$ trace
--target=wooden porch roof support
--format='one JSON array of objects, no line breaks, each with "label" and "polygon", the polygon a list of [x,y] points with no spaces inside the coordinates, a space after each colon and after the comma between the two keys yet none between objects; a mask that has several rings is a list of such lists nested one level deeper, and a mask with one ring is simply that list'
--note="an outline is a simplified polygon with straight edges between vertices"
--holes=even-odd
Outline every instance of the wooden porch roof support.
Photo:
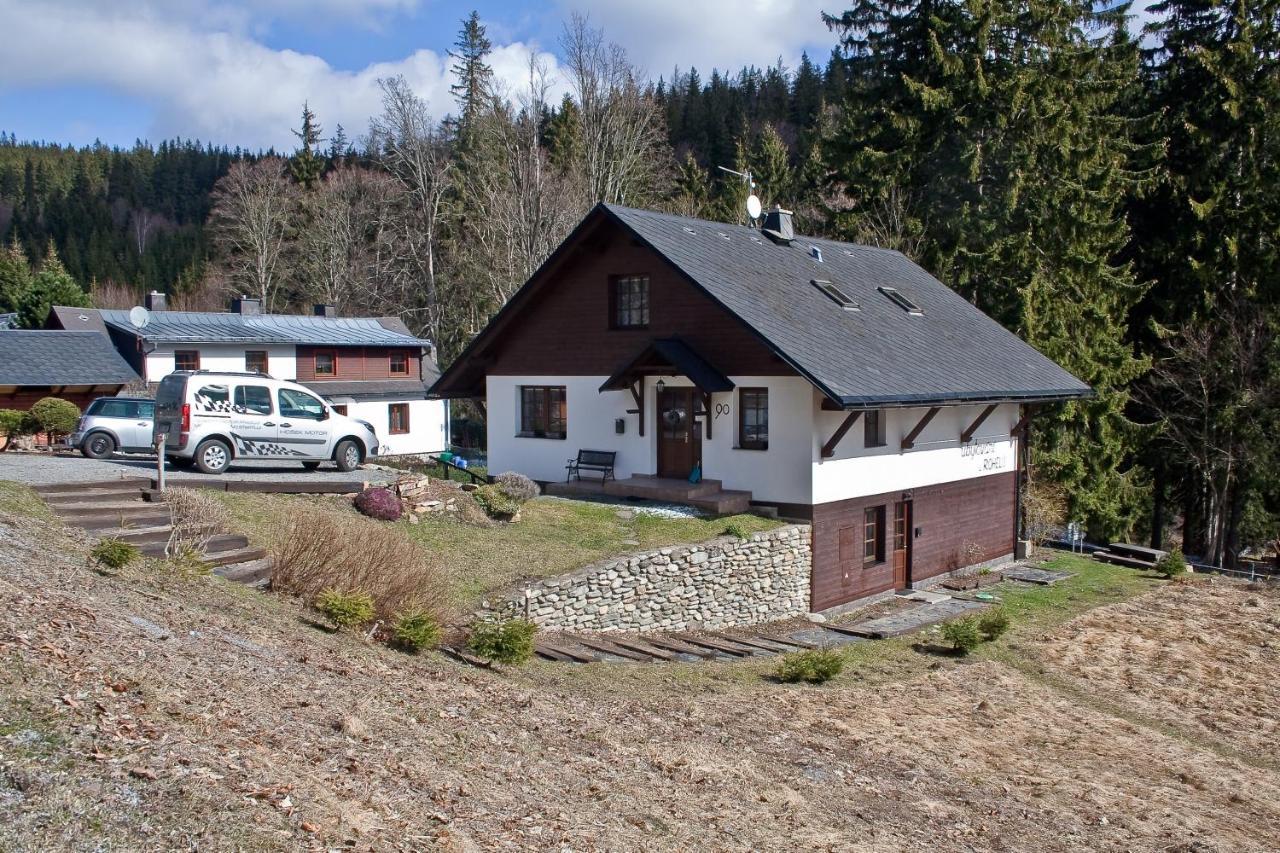
[{"label": "wooden porch roof support", "polygon": [[855,410],[850,413],[823,446],[821,450],[821,454],[822,458],[830,458],[834,453],[836,447],[845,435],[853,426],[862,414],[862,410]]},{"label": "wooden porch roof support", "polygon": [[1014,425],[1010,431],[1011,436],[1017,435],[1023,431],[1029,424],[1035,413],[1035,408],[1032,406],[1025,406],[1023,414],[1019,421]]},{"label": "wooden porch roof support", "polygon": [[630,390],[636,403],[636,409],[632,410],[628,410],[628,413],[634,413],[638,415],[638,436],[644,437],[645,421],[644,410],[643,377],[639,377],[629,387]]},{"label": "wooden porch roof support", "polygon": [[712,396],[710,392],[702,391],[698,388],[703,410],[701,413],[695,412],[695,416],[701,414],[705,423],[705,437],[708,441],[712,439]]},{"label": "wooden porch roof support", "polygon": [[986,406],[973,422],[961,433],[960,440],[962,444],[969,442],[973,437],[976,432],[997,407],[994,403]]},{"label": "wooden porch roof support", "polygon": [[930,408],[911,431],[902,441],[901,446],[903,450],[912,449],[915,445],[915,440],[937,414],[941,408],[935,406]]}]

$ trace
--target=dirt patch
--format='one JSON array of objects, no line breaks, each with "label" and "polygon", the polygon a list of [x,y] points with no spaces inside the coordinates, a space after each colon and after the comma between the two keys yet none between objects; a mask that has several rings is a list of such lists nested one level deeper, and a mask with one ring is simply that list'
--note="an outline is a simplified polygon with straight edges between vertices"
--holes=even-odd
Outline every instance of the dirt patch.
[{"label": "dirt patch", "polygon": [[[125,849],[292,849],[350,844],[359,849],[667,850],[1255,850],[1280,836],[1280,789],[1275,772],[1098,710],[1002,663],[951,664],[923,658],[914,674],[892,683],[864,686],[856,669],[824,688],[779,686],[756,678],[681,689],[681,672],[712,672],[710,665],[541,667],[513,673],[476,671],[435,656],[409,657],[345,635],[315,631],[291,602],[207,579],[166,587],[136,573],[107,578],[84,568],[82,551],[39,522],[0,522],[0,846],[27,849],[114,847]],[[595,690],[599,673],[611,679],[670,678],[669,690]],[[1164,619],[1175,622],[1203,605],[1194,590],[1178,590]],[[1121,635],[1140,607],[1099,622]],[[1221,661],[1232,679],[1246,658]],[[1170,686],[1170,701],[1200,685]],[[144,631],[133,618],[168,632]]]},{"label": "dirt patch", "polygon": [[1280,587],[1250,586],[1216,579],[1196,579],[1164,586],[1142,598],[1093,610],[1040,640],[1038,654],[1057,674],[1147,719],[1163,721],[1189,734],[1269,761],[1280,769]]}]

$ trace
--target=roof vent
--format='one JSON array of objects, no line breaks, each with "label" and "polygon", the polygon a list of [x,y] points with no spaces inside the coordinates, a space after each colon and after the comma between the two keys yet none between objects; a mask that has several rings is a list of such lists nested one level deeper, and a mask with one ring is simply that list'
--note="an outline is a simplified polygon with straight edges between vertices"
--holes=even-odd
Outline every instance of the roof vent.
[{"label": "roof vent", "polygon": [[816,246],[809,246],[810,256],[820,263],[823,262],[822,250]]},{"label": "roof vent", "polygon": [[691,235],[696,235],[697,232],[692,228],[688,226],[683,226],[683,230],[687,233]]},{"label": "roof vent", "polygon": [[923,310],[907,297],[894,288],[882,286],[877,289],[897,305],[909,314],[918,316],[923,314]]},{"label": "roof vent", "polygon": [[313,314],[318,317],[333,318],[337,317],[336,309],[335,305],[326,303],[322,304],[313,304]]},{"label": "roof vent", "polygon": [[145,308],[149,311],[162,311],[166,310],[166,294],[153,290],[144,296],[144,302]]},{"label": "roof vent", "polygon": [[793,215],[792,211],[784,210],[777,204],[765,214],[764,225],[762,229],[763,233],[776,243],[783,245],[789,245],[794,239]]},{"label": "roof vent", "polygon": [[812,279],[811,284],[815,286],[829,298],[843,309],[849,311],[860,311],[860,305],[850,297],[839,287],[828,280]]},{"label": "roof vent", "polygon": [[717,232],[718,236],[727,241],[731,239],[727,233],[723,232]]}]

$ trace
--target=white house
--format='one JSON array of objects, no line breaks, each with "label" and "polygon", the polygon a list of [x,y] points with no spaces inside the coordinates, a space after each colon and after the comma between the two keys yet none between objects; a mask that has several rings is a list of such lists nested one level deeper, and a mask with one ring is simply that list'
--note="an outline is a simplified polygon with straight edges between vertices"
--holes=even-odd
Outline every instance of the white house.
[{"label": "white house", "polygon": [[[758,229],[599,204],[433,386],[432,396],[480,399],[486,406],[490,471],[517,470],[567,493],[584,490],[682,500],[718,511],[737,511],[754,504],[813,521],[811,604],[818,611],[887,590],[908,587],[961,567],[1008,558],[1015,549],[1024,429],[1033,404],[1088,396],[1090,389],[896,251],[794,236],[789,214],[775,209]],[[565,466],[582,451],[603,451],[613,471],[583,468],[580,481]]]},{"label": "white house", "polygon": [[331,306],[317,305],[313,315],[261,314],[257,299],[233,299],[230,313],[165,311],[163,294],[153,293],[147,297],[148,321],[143,328],[134,328],[127,311],[56,306],[50,313],[49,328],[103,331],[144,382],[152,386],[174,370],[255,371],[306,385],[343,413],[372,423],[386,455],[431,453],[448,448],[448,403],[426,399],[425,389],[439,376],[430,342],[415,337],[399,319],[337,317]]}]

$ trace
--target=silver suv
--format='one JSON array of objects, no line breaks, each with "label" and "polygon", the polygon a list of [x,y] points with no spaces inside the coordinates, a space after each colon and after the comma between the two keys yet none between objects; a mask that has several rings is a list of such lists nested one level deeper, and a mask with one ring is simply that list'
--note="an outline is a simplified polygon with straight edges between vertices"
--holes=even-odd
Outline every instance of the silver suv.
[{"label": "silver suv", "polygon": [[141,398],[108,397],[95,399],[80,418],[76,431],[67,438],[68,445],[78,448],[84,456],[95,459],[104,459],[116,452],[149,452],[153,450],[152,438],[155,404],[153,400]]}]

